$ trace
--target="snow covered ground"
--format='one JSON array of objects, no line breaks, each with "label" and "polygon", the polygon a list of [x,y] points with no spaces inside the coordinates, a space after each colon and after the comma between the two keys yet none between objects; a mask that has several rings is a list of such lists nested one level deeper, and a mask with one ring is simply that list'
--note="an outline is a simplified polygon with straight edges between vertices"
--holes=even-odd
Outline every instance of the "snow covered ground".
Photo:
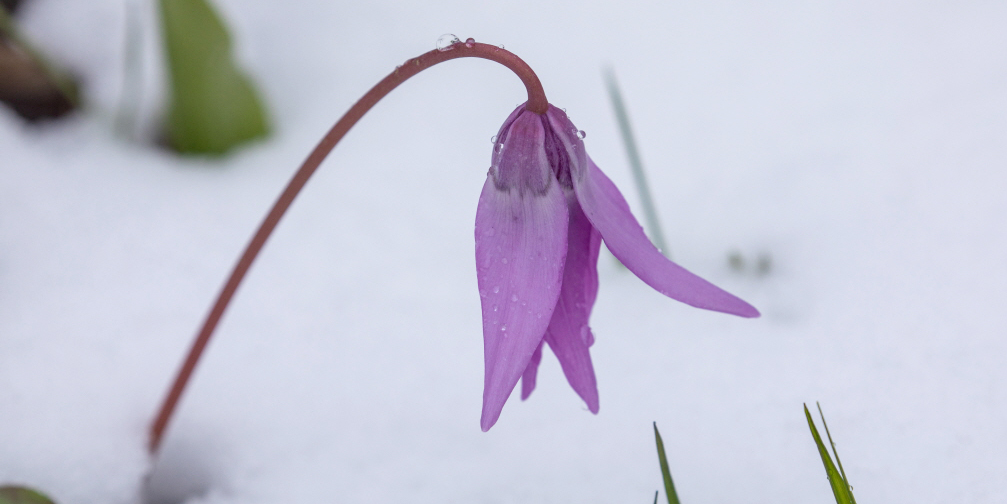
[{"label": "snow covered ground", "polygon": [[[758,306],[765,315],[753,321],[696,310],[660,296],[604,255],[600,263],[601,289],[593,319],[601,412],[592,416],[569,387],[551,353],[544,357],[537,391],[523,404],[514,396],[489,434],[478,429],[482,379],[481,325],[472,240],[475,206],[489,162],[492,134],[525,93],[516,78],[492,62],[459,59],[434,68],[397,89],[347,136],[285,218],[237,296],[178,412],[148,495],[151,504],[322,502],[550,503],[649,502],[660,481],[650,422],[660,425],[681,499],[690,503],[827,503],[833,501],[800,406],[820,400],[860,503],[1004,503],[1007,435],[1007,35],[1007,4],[997,1],[624,1],[404,2],[217,1],[235,35],[241,60],[259,82],[270,104],[278,134],[223,159],[182,158],[111,132],[122,81],[122,0],[36,0],[22,20],[28,35],[85,78],[92,111],[57,123],[28,127],[6,109],[0,110],[0,483],[29,483],[66,504],[123,504],[141,501],[147,425],[226,272],[282,186],[319,137],[365,90],[404,60],[431,49],[442,32],[507,46],[536,69],[551,100],[587,132],[588,151],[635,205],[636,199],[600,71],[610,64],[619,77],[673,256],[678,262]],[[147,56],[141,136],[149,134],[163,91],[152,4],[142,1]],[[753,270],[761,255],[772,260],[768,275]],[[740,272],[728,266],[732,252],[748,265]]]}]

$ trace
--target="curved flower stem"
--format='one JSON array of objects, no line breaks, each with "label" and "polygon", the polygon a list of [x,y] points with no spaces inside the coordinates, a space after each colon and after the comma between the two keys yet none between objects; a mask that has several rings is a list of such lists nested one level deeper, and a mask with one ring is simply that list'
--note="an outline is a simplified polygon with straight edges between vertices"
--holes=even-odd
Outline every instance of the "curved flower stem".
[{"label": "curved flower stem", "polygon": [[250,241],[218,296],[163,402],[150,430],[148,449],[153,456],[158,451],[167,425],[196,366],[223,314],[247,272],[272,232],[295,198],[324,159],[355,123],[381,99],[404,81],[424,70],[444,61],[464,57],[477,57],[497,62],[512,70],[524,83],[528,94],[527,109],[538,114],[546,113],[548,103],[539,79],[525,62],[512,53],[492,45],[466,41],[431,51],[405,62],[371,89],[339,119],[310,154],[292,178],[271,209]]}]

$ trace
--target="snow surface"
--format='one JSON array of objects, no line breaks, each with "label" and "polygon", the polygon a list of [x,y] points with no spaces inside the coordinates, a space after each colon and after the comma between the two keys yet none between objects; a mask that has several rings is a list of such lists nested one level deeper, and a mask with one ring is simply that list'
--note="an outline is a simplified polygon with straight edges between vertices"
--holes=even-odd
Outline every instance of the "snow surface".
[{"label": "snow surface", "polygon": [[[91,111],[60,122],[31,127],[0,109],[0,482],[38,486],[64,504],[345,502],[540,503],[648,502],[661,484],[650,423],[661,427],[681,499],[690,503],[827,503],[833,501],[800,406],[820,399],[860,503],[1005,503],[1007,309],[1007,4],[999,1],[603,1],[285,2],[219,0],[235,34],[238,54],[267,95],[278,134],[223,159],[182,158],[112,133],[122,80],[124,1],[35,0],[23,17],[24,29],[54,57],[84,77]],[[428,50],[445,32],[507,46],[537,69],[549,97],[588,132],[587,149],[635,205],[636,199],[600,71],[611,64],[620,80],[673,256],[680,263],[758,306],[765,315],[756,321],[696,310],[660,296],[604,255],[599,266],[602,286],[592,322],[602,411],[591,416],[566,383],[553,356],[544,357],[538,389],[525,404],[514,398],[489,434],[479,430],[483,351],[471,236],[476,202],[490,158],[490,138],[524,93],[517,79],[489,61],[456,60],[431,69],[396,90],[345,138],[282,222],[233,303],[178,413],[147,491],[146,427],[225,274],[288,177],[333,120],[396,64]],[[150,138],[164,92],[153,4],[138,0],[146,38],[140,138]],[[772,271],[761,276],[750,268],[763,255],[771,258]],[[732,251],[749,266],[739,273],[727,264]]]}]

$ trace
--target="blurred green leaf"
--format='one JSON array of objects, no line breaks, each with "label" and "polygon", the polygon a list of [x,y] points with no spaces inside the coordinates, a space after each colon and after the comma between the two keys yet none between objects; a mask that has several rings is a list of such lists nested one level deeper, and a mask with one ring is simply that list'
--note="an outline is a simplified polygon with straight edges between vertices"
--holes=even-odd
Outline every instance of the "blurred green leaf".
[{"label": "blurred green leaf", "polygon": [[831,457],[823,442],[806,405],[804,405],[804,411],[814,439],[823,462],[828,478],[836,499],[837,504],[856,504],[851,488],[841,465],[840,461],[823,415],[819,405],[819,411],[831,445],[834,454],[839,465],[839,471],[833,462]]},{"label": "blurred green leaf", "polygon": [[230,36],[223,22],[206,0],[159,0],[171,80],[171,101],[167,125],[168,141],[180,152],[220,154],[243,142],[266,135],[270,128],[261,102],[251,82],[233,62]]},{"label": "blurred green leaf", "polygon": [[0,504],[54,504],[53,501],[43,494],[37,491],[28,488],[16,486],[0,486]]},{"label": "blurred green leaf", "polygon": [[[659,460],[668,502],[670,504],[679,504],[679,500],[677,496],[667,460],[664,447],[663,442],[655,422],[653,423]],[[657,496],[655,494],[655,504]]]}]

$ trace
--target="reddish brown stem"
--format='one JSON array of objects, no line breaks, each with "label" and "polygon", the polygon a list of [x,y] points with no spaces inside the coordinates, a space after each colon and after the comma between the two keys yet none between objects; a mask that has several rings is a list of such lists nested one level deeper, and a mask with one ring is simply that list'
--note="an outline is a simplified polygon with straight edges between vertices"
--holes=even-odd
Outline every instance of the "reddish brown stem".
[{"label": "reddish brown stem", "polygon": [[181,396],[197,364],[222,316],[247,272],[272,232],[295,198],[325,158],[354,124],[381,99],[404,81],[424,70],[444,61],[464,57],[476,57],[498,62],[513,71],[524,83],[528,94],[527,109],[538,114],[546,113],[548,105],[541,83],[529,66],[514,54],[493,45],[470,42],[458,42],[446,48],[434,50],[407,61],[378,83],[347,111],[322,139],[297,171],[266,216],[236,264],[196,337],[151,427],[148,448],[152,456],[157,453],[166,429]]}]

